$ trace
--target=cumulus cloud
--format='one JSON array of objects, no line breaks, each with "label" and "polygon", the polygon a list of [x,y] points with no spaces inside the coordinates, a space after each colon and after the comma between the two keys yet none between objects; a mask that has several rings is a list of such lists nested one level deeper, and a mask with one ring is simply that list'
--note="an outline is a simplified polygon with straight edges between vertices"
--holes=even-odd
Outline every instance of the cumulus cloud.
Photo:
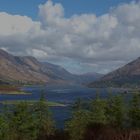
[{"label": "cumulus cloud", "polygon": [[[51,1],[49,1],[44,4],[39,6],[39,20],[36,22],[30,18],[25,16],[15,15],[9,15],[11,14],[0,12],[0,48],[6,49],[10,52],[20,55],[32,55],[40,59],[45,60],[54,61],[58,63],[64,64],[68,62],[77,64],[78,62],[80,71],[96,71],[105,73],[110,71],[138,57],[139,57],[140,47],[140,2],[133,2],[126,4],[119,5],[119,6],[112,9],[107,13],[98,17],[94,14],[88,14],[74,15],[69,18],[65,18],[65,13],[64,9],[62,5],[58,3],[55,4]],[[63,60],[68,60],[67,61],[61,61]]]},{"label": "cumulus cloud", "polygon": [[3,12],[0,12],[0,35],[2,36],[6,35],[21,34],[28,32],[31,29],[35,27],[33,26],[37,26],[37,22],[33,22],[29,17],[17,15],[11,15],[7,13]]}]

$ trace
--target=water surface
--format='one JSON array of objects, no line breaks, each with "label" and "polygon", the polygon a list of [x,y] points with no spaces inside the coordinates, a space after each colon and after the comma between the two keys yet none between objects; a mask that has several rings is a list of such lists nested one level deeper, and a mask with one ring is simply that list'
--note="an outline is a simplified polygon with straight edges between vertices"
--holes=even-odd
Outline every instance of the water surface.
[{"label": "water surface", "polygon": [[102,98],[106,98],[110,95],[107,93],[111,92],[114,94],[112,95],[117,95],[119,93],[123,92],[122,88],[121,90],[116,88],[114,89],[107,89],[103,88],[99,89],[93,88],[89,88],[85,86],[77,85],[48,85],[46,86],[31,86],[23,87],[23,90],[27,92],[31,92],[33,94],[21,95],[0,95],[0,101],[13,100],[38,100],[43,92],[46,96],[46,99],[50,101],[57,102],[59,102],[67,105],[67,107],[51,107],[52,114],[54,119],[55,119],[57,127],[62,128],[63,128],[65,120],[69,119],[69,118],[71,115],[71,110],[69,105],[73,103],[76,99],[80,98],[84,100],[88,100],[93,99],[96,97],[97,93],[100,93],[100,97]]}]

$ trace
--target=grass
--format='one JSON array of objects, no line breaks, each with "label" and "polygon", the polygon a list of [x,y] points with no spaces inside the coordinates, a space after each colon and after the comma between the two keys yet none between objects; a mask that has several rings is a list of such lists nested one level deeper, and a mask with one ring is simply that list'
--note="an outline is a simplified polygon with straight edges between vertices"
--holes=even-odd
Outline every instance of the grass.
[{"label": "grass", "polygon": [[[16,105],[22,102],[25,102],[31,105],[33,105],[33,104],[38,102],[39,101],[31,100],[11,100],[13,101],[9,100],[11,101],[0,101],[0,104],[7,105]],[[48,106],[51,107],[64,107],[67,106],[61,103],[55,102],[47,101]]]}]

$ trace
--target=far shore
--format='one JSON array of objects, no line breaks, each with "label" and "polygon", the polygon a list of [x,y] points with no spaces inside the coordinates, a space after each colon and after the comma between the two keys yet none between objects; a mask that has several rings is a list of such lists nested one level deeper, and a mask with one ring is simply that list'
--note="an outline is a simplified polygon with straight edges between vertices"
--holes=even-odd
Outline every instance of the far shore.
[{"label": "far shore", "polygon": [[32,94],[32,93],[21,91],[0,91],[0,95],[28,95]]},{"label": "far shore", "polygon": [[[31,105],[34,105],[32,104],[39,102],[35,100],[8,100],[6,101],[0,101],[0,104],[7,105],[16,105],[20,103],[27,103]],[[49,101],[45,102],[47,103],[49,107],[66,107],[67,105],[61,103]]]},{"label": "far shore", "polygon": [[10,85],[0,85],[0,95],[22,95],[31,94],[31,93],[23,91],[23,89],[22,91],[20,86]]}]

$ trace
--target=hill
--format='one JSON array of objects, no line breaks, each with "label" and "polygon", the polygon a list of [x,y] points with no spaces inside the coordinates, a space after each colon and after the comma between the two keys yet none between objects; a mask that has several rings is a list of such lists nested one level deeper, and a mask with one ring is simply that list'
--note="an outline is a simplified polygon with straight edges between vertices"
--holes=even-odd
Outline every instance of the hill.
[{"label": "hill", "polygon": [[92,86],[100,86],[104,87],[111,86],[128,87],[129,86],[136,87],[140,85],[140,58],[139,58],[135,60],[118,69],[114,71],[109,73],[101,78],[100,80],[96,82],[93,82],[89,85]]},{"label": "hill", "polygon": [[[14,56],[6,52],[7,51],[0,50],[0,83],[10,83],[29,84],[35,84],[42,83],[40,84],[49,83],[74,83],[72,82],[81,84],[93,81],[99,78],[100,76],[99,77],[100,74],[85,75],[78,75],[72,74],[63,68],[63,67],[46,62],[41,62],[36,59],[36,58],[29,56]],[[88,78],[89,76],[90,78],[90,79]]]}]

